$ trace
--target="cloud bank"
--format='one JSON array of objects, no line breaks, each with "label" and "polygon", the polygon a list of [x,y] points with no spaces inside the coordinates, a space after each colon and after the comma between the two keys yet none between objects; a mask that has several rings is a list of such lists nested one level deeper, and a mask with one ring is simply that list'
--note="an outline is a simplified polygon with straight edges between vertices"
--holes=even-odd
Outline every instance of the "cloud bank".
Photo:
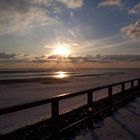
[{"label": "cloud bank", "polygon": [[12,53],[0,52],[0,62],[3,63],[7,64],[8,63],[41,63],[74,63],[92,63],[97,62],[101,63],[112,62],[140,62],[140,55],[121,55],[123,54],[117,55],[106,55],[98,54],[95,56],[85,55],[87,56],[73,56],[71,55],[67,57],[63,58],[62,57],[58,55],[54,55],[46,56],[45,54],[40,56],[36,56],[28,55],[21,53]]}]

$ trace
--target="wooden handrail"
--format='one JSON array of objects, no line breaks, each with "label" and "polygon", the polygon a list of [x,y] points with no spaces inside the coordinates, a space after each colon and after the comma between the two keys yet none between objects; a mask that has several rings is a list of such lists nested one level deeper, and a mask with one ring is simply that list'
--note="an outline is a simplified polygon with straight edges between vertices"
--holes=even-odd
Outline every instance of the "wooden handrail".
[{"label": "wooden handrail", "polygon": [[[58,101],[58,105],[59,105],[59,101],[62,100],[69,98],[78,96],[88,94],[91,92],[92,94],[90,95],[91,97],[93,93],[93,92],[108,88],[111,88],[118,85],[122,85],[122,92],[125,91],[125,84],[130,82],[131,84],[131,88],[135,87],[134,86],[134,81],[138,81],[137,87],[138,86],[140,86],[140,78],[136,78],[138,79],[134,79],[121,82],[107,85],[98,87],[91,89],[89,89],[87,90],[74,93],[65,94],[61,94],[50,98],[38,101],[30,102],[32,103],[27,103],[19,105],[17,105],[9,107],[1,108],[0,111],[0,115],[4,115],[10,113],[19,111],[35,107],[42,105],[47,104],[49,103],[54,104],[54,101],[58,100],[56,101]],[[90,101],[86,101],[88,102],[86,103],[90,102],[91,105],[91,103],[91,99],[88,98]],[[53,104],[52,106],[53,109]]]}]

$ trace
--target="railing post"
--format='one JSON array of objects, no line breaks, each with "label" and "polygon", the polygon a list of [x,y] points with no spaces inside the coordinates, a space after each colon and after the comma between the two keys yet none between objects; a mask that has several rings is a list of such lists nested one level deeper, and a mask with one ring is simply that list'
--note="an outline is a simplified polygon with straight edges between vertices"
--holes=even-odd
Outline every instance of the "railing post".
[{"label": "railing post", "polygon": [[132,79],[131,84],[131,88],[135,87],[134,86],[134,81]]},{"label": "railing post", "polygon": [[108,94],[110,106],[110,112],[112,115],[112,86],[109,86],[108,89]]},{"label": "railing post", "polygon": [[91,107],[92,107],[92,106],[93,100],[92,102],[93,98],[92,100],[93,96],[92,91],[89,91],[88,94],[88,106]]},{"label": "railing post", "polygon": [[58,131],[59,123],[59,100],[58,99],[54,99],[51,103],[51,109],[52,113],[51,111],[52,119],[52,131],[51,129],[52,133],[52,139],[54,140],[58,139],[59,140],[60,138],[58,133],[59,129]]},{"label": "railing post", "polygon": [[121,86],[121,88],[122,94],[125,90],[125,83],[122,83]]},{"label": "railing post", "polygon": [[92,122],[93,118],[92,120],[93,106],[93,93],[92,92],[94,91],[90,90],[87,94],[87,98],[88,110],[88,120],[87,124],[90,129],[94,127],[93,124],[93,120]]},{"label": "railing post", "polygon": [[[140,91],[140,77],[138,80],[138,88]],[[139,94],[139,96],[140,96],[140,95]]]},{"label": "railing post", "polygon": [[122,98],[122,103],[125,99],[125,85],[124,81],[121,85]]},{"label": "railing post", "polygon": [[138,87],[140,87],[140,79],[138,79]]}]

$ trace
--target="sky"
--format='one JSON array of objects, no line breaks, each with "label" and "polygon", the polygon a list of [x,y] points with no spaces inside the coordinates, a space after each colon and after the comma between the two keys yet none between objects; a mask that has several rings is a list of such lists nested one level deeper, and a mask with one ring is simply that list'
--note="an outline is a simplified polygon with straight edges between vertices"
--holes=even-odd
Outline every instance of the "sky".
[{"label": "sky", "polygon": [[[15,68],[55,68],[59,67],[68,68],[140,68],[140,0],[0,0],[0,69]],[[67,53],[62,55],[55,50],[60,47],[59,52],[63,52],[62,48],[67,48]]]}]

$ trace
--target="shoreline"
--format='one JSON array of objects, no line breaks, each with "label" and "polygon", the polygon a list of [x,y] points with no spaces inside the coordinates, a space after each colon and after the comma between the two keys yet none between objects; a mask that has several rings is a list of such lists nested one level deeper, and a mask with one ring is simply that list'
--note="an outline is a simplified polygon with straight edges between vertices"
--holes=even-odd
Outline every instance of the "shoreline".
[{"label": "shoreline", "polygon": [[5,84],[9,84],[24,83],[38,83],[47,84],[62,83],[68,82],[68,79],[67,78],[63,79],[59,78],[60,79],[56,78],[30,78],[26,79],[10,79],[0,80],[0,84],[5,85]]},{"label": "shoreline", "polygon": [[115,72],[117,73],[113,72],[115,73],[111,72],[113,73],[107,73],[95,74],[89,73],[91,74],[82,74],[68,75],[67,77],[63,78],[58,78],[53,76],[51,77],[43,77],[39,78],[39,76],[30,78],[17,78],[13,79],[15,78],[11,79],[0,79],[0,84],[5,84],[20,83],[28,83],[32,82],[37,83],[48,83],[46,84],[60,83],[58,82],[63,83],[68,82],[71,78],[75,78],[77,77],[81,78],[84,77],[82,78],[87,77],[93,77],[97,78],[95,77],[108,76],[114,76],[118,75],[125,74],[125,72]]}]

